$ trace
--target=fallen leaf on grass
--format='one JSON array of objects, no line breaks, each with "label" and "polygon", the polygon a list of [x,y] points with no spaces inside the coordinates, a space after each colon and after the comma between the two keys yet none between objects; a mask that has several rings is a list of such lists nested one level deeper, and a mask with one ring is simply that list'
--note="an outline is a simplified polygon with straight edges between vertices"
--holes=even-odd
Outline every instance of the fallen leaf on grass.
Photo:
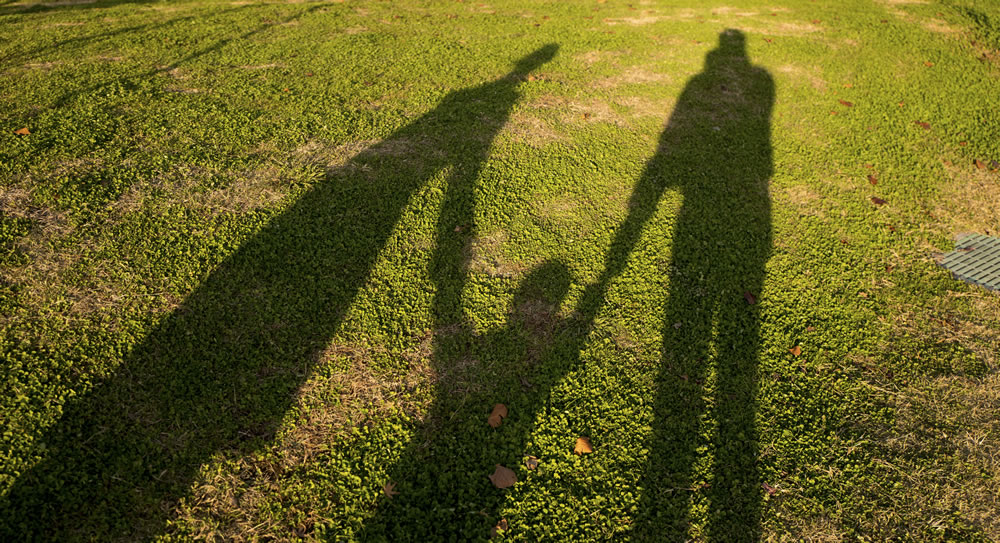
[{"label": "fallen leaf on grass", "polygon": [[30,130],[26,127],[24,127],[13,131],[15,135],[18,135],[22,136],[25,135],[30,135]]},{"label": "fallen leaf on grass", "polygon": [[959,142],[959,145],[964,147],[965,145],[966,147],[967,143],[966,141],[963,141]]},{"label": "fallen leaf on grass", "polygon": [[776,489],[770,485],[765,482],[766,483],[762,483],[762,486],[764,490],[769,494],[767,495],[773,495],[776,493]]},{"label": "fallen leaf on grass", "polygon": [[914,123],[920,126],[926,130],[930,130],[931,127],[929,123],[920,121],[914,121]]},{"label": "fallen leaf on grass", "polygon": [[926,67],[931,67],[935,64],[934,63],[929,61],[925,61],[924,63]]},{"label": "fallen leaf on grass", "polygon": [[996,161],[997,160],[992,160],[990,163],[990,169],[993,170],[1000,168],[1000,162]]},{"label": "fallen leaf on grass", "polygon": [[881,198],[872,195],[871,200],[872,202],[877,205],[883,205],[887,203],[887,201]]},{"label": "fallen leaf on grass", "polygon": [[842,105],[846,107],[853,107],[854,104],[851,102],[841,99],[839,99],[838,102]]},{"label": "fallen leaf on grass", "polygon": [[529,470],[533,470],[537,468],[539,464],[538,458],[533,456],[527,456],[524,461],[525,465]]},{"label": "fallen leaf on grass", "polygon": [[579,437],[576,441],[574,449],[574,453],[578,455],[593,453],[593,449],[589,438],[585,437]]},{"label": "fallen leaf on grass", "polygon": [[870,174],[869,176],[868,174],[868,179],[871,185],[877,185],[877,180],[876,176]]},{"label": "fallen leaf on grass", "polygon": [[753,305],[757,303],[757,300],[753,294],[748,291],[743,292],[743,296],[746,301],[749,305]]},{"label": "fallen leaf on grass", "polygon": [[504,404],[498,403],[493,408],[488,418],[489,425],[494,428],[498,428],[502,424],[502,419],[508,415],[508,410]]},{"label": "fallen leaf on grass", "polygon": [[491,537],[496,537],[500,533],[507,530],[509,525],[507,519],[501,519],[497,524],[497,525],[492,528]]},{"label": "fallen leaf on grass", "polygon": [[787,350],[792,354],[792,355],[797,357],[801,355],[801,347],[797,345],[792,348]]},{"label": "fallen leaf on grass", "polygon": [[985,164],[981,161],[978,159],[974,159],[974,163],[977,168],[980,169],[985,169]]},{"label": "fallen leaf on grass", "polygon": [[820,24],[822,20],[814,19],[810,21],[812,22],[810,23],[815,24]]},{"label": "fallen leaf on grass", "polygon": [[518,480],[514,471],[499,464],[495,464],[496,467],[494,473],[488,476],[496,488],[507,488],[514,485]]},{"label": "fallen leaf on grass", "polygon": [[394,490],[395,484],[390,482],[385,484],[383,488],[383,492],[386,497],[391,498],[400,493]]}]

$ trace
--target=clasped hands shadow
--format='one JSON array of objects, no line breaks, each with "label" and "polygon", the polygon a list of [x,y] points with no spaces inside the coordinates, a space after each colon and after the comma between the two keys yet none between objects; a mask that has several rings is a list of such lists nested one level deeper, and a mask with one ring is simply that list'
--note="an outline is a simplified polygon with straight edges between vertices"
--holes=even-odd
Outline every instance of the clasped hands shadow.
[{"label": "clasped hands shadow", "polygon": [[[660,379],[656,391],[647,469],[634,477],[643,490],[630,534],[636,539],[683,540],[689,537],[689,511],[695,492],[705,492],[710,507],[706,534],[714,540],[757,540],[761,486],[756,471],[755,397],[759,331],[757,309],[743,302],[742,291],[760,292],[771,241],[767,181],[772,173],[769,122],[774,90],[767,72],[748,63],[742,33],[728,29],[707,57],[703,71],[689,80],[630,199],[628,216],[617,229],[598,280],[586,287],[569,317],[557,317],[573,279],[565,264],[549,260],[523,278],[505,327],[480,337],[463,323],[461,296],[468,277],[466,249],[475,238],[476,185],[494,139],[510,115],[525,76],[554,57],[557,47],[549,44],[521,59],[506,77],[450,94],[434,109],[338,168],[235,252],[131,352],[115,374],[67,407],[60,422],[40,439],[46,449],[42,462],[20,476],[0,502],[0,533],[24,539],[147,539],[165,531],[172,505],[187,492],[200,467],[216,453],[243,454],[264,448],[363,284],[411,196],[436,173],[449,169],[430,265],[435,325],[432,362],[441,379],[425,426],[389,473],[402,492],[392,500],[380,500],[359,536],[368,540],[487,538],[504,496],[487,481],[495,461],[489,446],[468,448],[470,434],[481,431],[491,404],[505,398],[512,415],[497,433],[509,455],[522,452],[531,435],[531,424],[553,386],[575,367],[612,282],[619,277],[666,189],[677,188],[684,196],[671,241],[672,264],[668,272]],[[713,454],[711,481],[696,490],[694,466],[703,445]],[[482,417],[452,417],[456,401],[483,407]],[[707,444],[698,441],[708,411],[717,423]],[[458,367],[475,359],[485,371],[463,373]],[[675,384],[677,372],[688,376],[685,387]],[[413,527],[414,510],[424,521]]]}]

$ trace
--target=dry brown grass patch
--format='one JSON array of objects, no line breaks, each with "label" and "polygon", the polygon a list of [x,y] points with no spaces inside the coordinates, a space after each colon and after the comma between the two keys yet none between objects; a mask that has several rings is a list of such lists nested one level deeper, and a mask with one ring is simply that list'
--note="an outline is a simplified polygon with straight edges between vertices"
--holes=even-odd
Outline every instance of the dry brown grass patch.
[{"label": "dry brown grass patch", "polygon": [[[220,174],[203,168],[179,164],[171,171],[145,182],[132,185],[112,206],[114,215],[120,218],[145,206],[182,205],[189,209],[202,211],[212,215],[227,213],[240,213],[275,205],[287,195],[289,188],[280,170],[276,166],[266,165],[240,172],[227,172],[228,183],[223,187],[206,191],[200,188],[205,179]],[[155,198],[148,197],[153,192],[159,193]]]},{"label": "dry brown grass patch", "polygon": [[667,74],[652,71],[639,67],[630,67],[619,74],[614,76],[604,78],[595,82],[594,86],[601,88],[614,88],[626,84],[638,84],[655,83],[672,80],[671,76]]},{"label": "dry brown grass patch", "polygon": [[260,70],[265,69],[282,68],[286,66],[279,63],[266,63],[268,64],[252,65],[246,65],[240,66],[240,68],[250,70]]},{"label": "dry brown grass patch", "polygon": [[417,161],[417,144],[401,138],[396,138],[381,141],[369,140],[351,142],[340,144],[330,144],[326,142],[314,140],[307,142],[295,150],[292,154],[294,159],[300,163],[316,164],[325,167],[328,173],[341,169],[355,170],[363,169],[365,158],[378,156],[395,157],[404,157],[411,156]]},{"label": "dry brown grass patch", "polygon": [[550,143],[563,140],[564,136],[553,128],[543,120],[535,116],[524,113],[518,112],[511,115],[503,130],[511,136],[514,140],[526,143],[534,147],[542,147]]},{"label": "dry brown grass patch", "polygon": [[600,122],[612,124],[619,126],[627,127],[628,123],[625,117],[613,109],[608,99],[600,99],[578,100],[552,95],[543,95],[528,104],[528,108],[553,110],[557,112],[560,121],[566,124],[586,124]]},{"label": "dry brown grass patch", "polygon": [[958,377],[941,377],[904,390],[890,398],[897,413],[895,426],[885,442],[897,455],[895,467],[909,489],[893,494],[901,511],[917,511],[944,526],[955,513],[978,529],[990,540],[1000,540],[1000,516],[996,515],[1000,493],[1000,419],[996,415],[1000,410],[1000,375],[995,372],[981,379]]},{"label": "dry brown grass patch", "polygon": [[302,505],[305,519],[296,526],[289,526],[278,522],[260,507],[280,490],[283,479],[295,471],[316,462],[316,458],[335,444],[348,427],[368,424],[377,419],[401,411],[421,421],[429,405],[429,395],[413,394],[413,390],[434,385],[438,379],[431,365],[433,335],[428,333],[417,339],[413,348],[400,355],[409,362],[406,374],[390,375],[374,369],[372,362],[374,352],[368,347],[337,343],[331,344],[317,356],[319,365],[331,364],[340,369],[329,377],[313,377],[299,390],[297,403],[300,416],[281,436],[273,454],[246,456],[203,470],[203,478],[179,507],[178,513],[199,537],[230,541],[246,541],[286,537],[289,532],[309,540],[313,535],[313,526],[321,520],[320,514],[325,496],[309,496]]},{"label": "dry brown grass patch", "polygon": [[615,59],[628,54],[628,51],[608,51],[594,50],[576,55],[574,58],[584,64],[589,66],[599,62],[606,62],[610,60]]},{"label": "dry brown grass patch", "polygon": [[815,67],[811,68],[806,68],[801,66],[789,64],[786,64],[781,66],[777,67],[776,71],[787,76],[795,82],[800,82],[807,83],[815,89],[823,92],[827,87],[827,82],[822,78],[820,69]]},{"label": "dry brown grass patch", "polygon": [[964,164],[947,164],[943,167],[948,180],[940,184],[942,197],[935,203],[932,214],[937,220],[936,227],[940,232],[952,237],[964,233],[976,232],[996,235],[1000,234],[1000,171],[991,171],[977,168],[971,162]]},{"label": "dry brown grass patch", "polygon": [[607,18],[603,19],[603,22],[608,25],[614,25],[625,24],[635,26],[641,26],[655,23],[664,19],[664,17],[655,15],[648,14],[637,17]]},{"label": "dry brown grass patch", "polygon": [[794,185],[778,191],[777,196],[786,203],[792,206],[800,216],[805,215],[823,218],[827,215],[822,208],[818,205],[823,197],[810,187],[806,185]]},{"label": "dry brown grass patch", "polygon": [[946,22],[935,19],[923,21],[922,26],[928,30],[934,32],[948,34],[959,32],[959,29],[949,25]]},{"label": "dry brown grass patch", "polygon": [[716,15],[731,15],[741,17],[749,17],[758,15],[760,13],[756,11],[742,11],[738,8],[730,6],[722,6],[711,10],[711,14]]},{"label": "dry brown grass patch", "polygon": [[660,119],[667,119],[673,111],[677,101],[673,98],[656,99],[637,96],[629,96],[614,100],[618,104],[629,109],[633,116],[640,118],[645,117],[652,117]]},{"label": "dry brown grass patch", "polygon": [[479,235],[471,242],[467,250],[468,268],[471,272],[484,274],[493,277],[516,277],[522,274],[527,268],[527,264],[512,261],[503,254],[503,247],[507,240],[506,234],[501,229],[492,232]]}]

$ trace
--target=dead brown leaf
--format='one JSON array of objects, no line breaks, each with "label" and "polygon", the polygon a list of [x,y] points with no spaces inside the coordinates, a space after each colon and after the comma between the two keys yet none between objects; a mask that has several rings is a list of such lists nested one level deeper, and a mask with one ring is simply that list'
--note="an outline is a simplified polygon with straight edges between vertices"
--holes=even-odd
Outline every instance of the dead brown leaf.
[{"label": "dead brown leaf", "polygon": [[592,445],[588,437],[579,437],[576,441],[574,449],[574,453],[578,455],[589,454],[593,452]]},{"label": "dead brown leaf", "polygon": [[[915,123],[916,124],[920,126],[926,130],[930,130],[931,126],[929,123],[920,121],[914,121]],[[899,103],[902,104],[902,103],[903,102]]]},{"label": "dead brown leaf", "polygon": [[879,206],[883,205],[887,203],[887,201],[881,198],[875,196],[871,196],[871,201],[875,204]]},{"label": "dead brown leaf", "polygon": [[489,478],[496,488],[507,488],[514,485],[518,480],[514,471],[499,464],[496,464],[495,470],[493,474],[489,475]]},{"label": "dead brown leaf", "polygon": [[21,136],[26,135],[30,135],[30,130],[26,127],[22,127],[22,128],[14,130],[14,134],[17,135]]},{"label": "dead brown leaf", "polygon": [[801,348],[799,345],[796,345],[792,348],[788,349],[788,350],[792,355],[797,357],[801,355]]},{"label": "dead brown leaf", "polygon": [[508,415],[508,410],[504,404],[498,403],[493,408],[488,418],[489,425],[494,428],[498,428],[502,424],[502,419]]},{"label": "dead brown leaf", "polygon": [[839,99],[838,102],[842,105],[846,107],[853,107],[854,104],[851,102],[841,99]]},{"label": "dead brown leaf", "polygon": [[744,298],[749,305],[753,305],[757,303],[757,300],[753,294],[748,291],[745,291],[743,295]]},{"label": "dead brown leaf", "polygon": [[868,175],[868,179],[871,185],[877,185],[877,179],[875,175],[870,175],[872,174]]},{"label": "dead brown leaf", "polygon": [[394,496],[399,494],[399,492],[394,490],[395,484],[390,482],[385,484],[383,488],[383,492],[386,497],[391,499]]},{"label": "dead brown leaf", "polygon": [[501,533],[507,530],[509,526],[507,519],[501,519],[492,529],[491,534],[491,538],[496,536]]},{"label": "dead brown leaf", "polygon": [[533,470],[537,468],[539,464],[538,458],[534,456],[527,456],[525,459],[525,465],[529,470]]},{"label": "dead brown leaf", "polygon": [[978,159],[974,159],[974,163],[977,168],[980,169],[985,169],[985,163]]}]

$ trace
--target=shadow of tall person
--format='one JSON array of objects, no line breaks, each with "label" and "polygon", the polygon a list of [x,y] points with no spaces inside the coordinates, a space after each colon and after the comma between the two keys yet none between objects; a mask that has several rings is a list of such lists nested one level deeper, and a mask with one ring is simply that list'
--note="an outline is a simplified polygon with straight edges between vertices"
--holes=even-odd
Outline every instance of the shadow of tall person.
[{"label": "shadow of tall person", "polygon": [[[760,314],[755,298],[760,294],[772,245],[769,181],[773,169],[770,136],[770,119],[775,89],[769,73],[748,61],[743,33],[729,29],[720,34],[718,47],[707,55],[703,70],[688,82],[661,137],[658,151],[648,164],[631,200],[633,207],[626,223],[645,224],[665,188],[678,187],[684,199],[673,232],[668,298],[663,329],[663,359],[657,385],[648,467],[641,480],[643,494],[635,524],[636,535],[656,541],[681,541],[691,537],[725,541],[757,540],[762,487],[756,468],[758,438],[755,425]],[[694,509],[707,513],[707,525],[693,530],[689,519]]]},{"label": "shadow of tall person", "polygon": [[164,531],[176,501],[187,493],[201,466],[217,453],[245,454],[266,445],[294,400],[295,393],[309,375],[317,357],[337,331],[411,196],[438,172],[450,167],[448,186],[463,187],[474,182],[494,140],[519,96],[518,88],[525,75],[552,58],[558,47],[549,44],[522,58],[506,77],[447,95],[435,109],[349,160],[261,229],[209,275],[182,304],[129,353],[114,373],[81,398],[68,401],[61,420],[38,440],[35,450],[41,461],[18,478],[0,502],[0,535],[5,540],[81,540],[147,539]]}]

